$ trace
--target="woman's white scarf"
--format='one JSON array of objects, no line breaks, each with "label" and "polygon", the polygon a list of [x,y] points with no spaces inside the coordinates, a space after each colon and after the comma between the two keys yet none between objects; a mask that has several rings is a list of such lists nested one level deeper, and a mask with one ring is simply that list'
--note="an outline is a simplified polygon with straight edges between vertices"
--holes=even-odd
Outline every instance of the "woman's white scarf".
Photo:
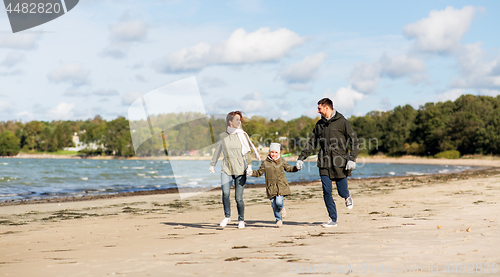
[{"label": "woman's white scarf", "polygon": [[254,151],[255,156],[258,161],[261,161],[260,157],[257,150],[254,145],[250,141],[250,139],[247,133],[243,130],[239,128],[233,128],[228,126],[226,131],[230,134],[237,134],[240,142],[242,146],[242,155],[244,155],[252,150]]}]

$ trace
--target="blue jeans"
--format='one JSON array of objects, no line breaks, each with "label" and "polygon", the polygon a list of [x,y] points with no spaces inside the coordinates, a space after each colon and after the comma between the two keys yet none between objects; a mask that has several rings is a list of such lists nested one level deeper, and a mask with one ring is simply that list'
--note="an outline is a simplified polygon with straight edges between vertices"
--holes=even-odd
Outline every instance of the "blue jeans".
[{"label": "blue jeans", "polygon": [[[337,212],[335,203],[333,199],[332,192],[332,180],[327,176],[323,175],[319,177],[321,177],[324,201],[330,218],[335,222],[337,221]],[[342,179],[337,179],[335,180],[338,193],[344,199],[349,197],[350,195],[348,188],[347,177]]]},{"label": "blue jeans", "polygon": [[271,204],[274,214],[276,221],[282,220],[282,218],[280,212],[284,207],[284,196],[279,195],[269,199],[271,200]]},{"label": "blue jeans", "polygon": [[246,181],[246,175],[237,175],[239,176],[232,175],[228,175],[224,173],[221,173],[222,200],[223,204],[225,217],[229,218],[231,214],[230,201],[230,188],[234,182],[235,188],[235,197],[238,213],[238,221],[244,221],[244,211],[243,192]]}]

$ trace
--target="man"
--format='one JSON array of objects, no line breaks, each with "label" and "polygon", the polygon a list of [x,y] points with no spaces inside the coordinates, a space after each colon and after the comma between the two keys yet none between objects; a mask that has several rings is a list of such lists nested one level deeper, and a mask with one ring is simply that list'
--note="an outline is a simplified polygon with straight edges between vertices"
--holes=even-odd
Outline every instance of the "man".
[{"label": "man", "polygon": [[[333,102],[326,97],[318,102],[318,112],[322,118],[317,122],[309,140],[299,156],[296,167],[300,170],[303,166],[303,162],[316,148],[319,144],[320,148],[317,159],[317,164],[322,184],[324,201],[329,215],[329,219],[322,227],[332,227],[337,226],[337,215],[336,206],[332,196],[332,181],[336,182],[337,190],[340,196],[344,198],[347,208],[351,209],[353,206],[353,201],[348,190],[347,177],[351,175],[351,171],[355,169],[356,165],[355,161],[359,152],[359,143],[357,137],[350,124],[343,115],[337,112],[333,107]],[[348,151],[348,143],[351,148],[350,154]]]}]

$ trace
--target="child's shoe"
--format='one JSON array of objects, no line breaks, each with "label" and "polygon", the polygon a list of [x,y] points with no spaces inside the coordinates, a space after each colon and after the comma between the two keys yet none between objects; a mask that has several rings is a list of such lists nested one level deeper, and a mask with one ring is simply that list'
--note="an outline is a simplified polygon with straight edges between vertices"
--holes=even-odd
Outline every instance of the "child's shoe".
[{"label": "child's shoe", "polygon": [[353,201],[351,196],[347,197],[349,198],[345,198],[345,202],[346,206],[348,209],[352,209],[353,207]]},{"label": "child's shoe", "polygon": [[286,211],[285,207],[283,207],[280,212],[281,217],[284,219],[286,216]]},{"label": "child's shoe", "polygon": [[276,223],[276,227],[279,228],[281,228],[283,224],[283,221],[282,220],[278,220]]},{"label": "child's shoe", "polygon": [[245,228],[245,222],[243,221],[239,221],[238,228],[241,229]]},{"label": "child's shoe", "polygon": [[322,224],[323,227],[336,227],[337,225],[337,223],[330,218],[329,219],[326,223]]}]

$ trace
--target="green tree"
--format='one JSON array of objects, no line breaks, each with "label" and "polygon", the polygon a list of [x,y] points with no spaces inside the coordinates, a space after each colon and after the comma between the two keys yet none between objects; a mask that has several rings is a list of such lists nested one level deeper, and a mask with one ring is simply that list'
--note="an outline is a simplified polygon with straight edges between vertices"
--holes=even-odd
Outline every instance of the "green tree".
[{"label": "green tree", "polygon": [[20,139],[16,136],[10,131],[5,131],[0,134],[0,156],[14,156],[18,154],[20,150]]},{"label": "green tree", "polygon": [[105,145],[107,153],[112,155],[121,156],[133,156],[134,152],[131,139],[129,124],[128,120],[121,116],[116,119],[107,123],[107,132],[105,138]]}]

